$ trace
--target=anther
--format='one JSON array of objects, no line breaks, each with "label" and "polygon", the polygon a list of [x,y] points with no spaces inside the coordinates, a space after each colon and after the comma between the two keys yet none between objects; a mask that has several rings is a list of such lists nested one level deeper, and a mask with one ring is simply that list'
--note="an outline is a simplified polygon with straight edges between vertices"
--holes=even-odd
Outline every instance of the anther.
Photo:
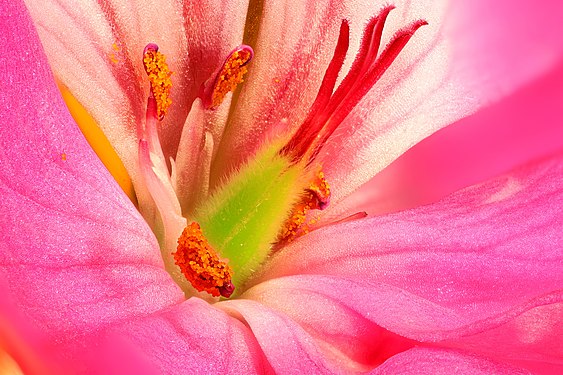
[{"label": "anther", "polygon": [[184,230],[178,241],[177,251],[173,255],[175,262],[180,268],[183,274],[193,287],[199,291],[204,291],[216,297],[221,296],[228,298],[231,296],[235,288],[231,281],[233,273],[232,269],[225,261],[221,260],[216,252],[211,246],[203,234],[200,225],[195,222],[191,222]]},{"label": "anther", "polygon": [[241,45],[233,50],[226,59],[223,64],[204,85],[202,91],[202,98],[204,106],[208,109],[215,109],[220,106],[227,94],[235,90],[239,84],[243,82],[243,78],[247,71],[246,65],[250,62],[253,57],[253,51],[251,47],[246,45]]},{"label": "anther", "polygon": [[310,185],[304,192],[300,200],[293,208],[292,215],[288,218],[279,234],[278,243],[288,243],[310,231],[310,225],[314,223],[314,219],[311,221],[306,221],[309,219],[308,215],[310,210],[322,210],[326,208],[330,201],[330,187],[325,177],[323,172],[319,169],[312,179]]},{"label": "anther", "polygon": [[166,114],[172,102],[170,96],[170,92],[172,85],[171,77],[172,73],[169,69],[164,55],[158,51],[158,46],[152,42],[145,47],[143,54],[143,62],[150,84],[151,94],[155,99],[157,107],[157,116],[159,120],[162,120]]}]

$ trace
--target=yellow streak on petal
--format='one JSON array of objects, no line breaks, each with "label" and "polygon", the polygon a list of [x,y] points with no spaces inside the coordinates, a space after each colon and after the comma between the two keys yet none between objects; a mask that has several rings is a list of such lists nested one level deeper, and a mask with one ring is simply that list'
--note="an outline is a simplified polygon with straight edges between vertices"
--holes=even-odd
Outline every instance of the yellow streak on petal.
[{"label": "yellow streak on petal", "polygon": [[[59,88],[68,108],[70,113],[76,122],[90,145],[105,166],[123,190],[135,205],[137,205],[137,200],[131,179],[121,160],[104,134],[90,114],[70,92],[67,88],[59,83]],[[66,153],[61,156],[64,161],[68,158]]]},{"label": "yellow streak on petal", "polygon": [[0,348],[0,374],[5,375],[24,375],[21,369],[14,359],[10,355]]}]

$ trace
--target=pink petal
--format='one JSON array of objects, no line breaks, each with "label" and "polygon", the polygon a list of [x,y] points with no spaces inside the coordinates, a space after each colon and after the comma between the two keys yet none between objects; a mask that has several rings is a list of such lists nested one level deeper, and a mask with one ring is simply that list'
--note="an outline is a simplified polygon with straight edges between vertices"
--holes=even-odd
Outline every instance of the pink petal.
[{"label": "pink petal", "polygon": [[253,301],[243,300],[231,300],[217,305],[233,316],[240,316],[241,319],[251,330],[273,370],[277,374],[296,373],[294,374],[311,373],[319,374],[324,373],[333,373],[318,351],[311,337],[297,324],[287,316]]},{"label": "pink petal", "polygon": [[[0,301],[0,357],[7,353],[17,364],[25,374],[49,375],[54,374],[66,374],[64,367],[54,361],[43,336],[29,326],[29,322],[19,314],[17,307],[13,305],[11,300],[4,292]],[[0,283],[0,291],[8,289],[3,280]],[[6,371],[1,360],[0,362],[0,371]]]},{"label": "pink petal", "polygon": [[253,374],[264,373],[269,367],[250,330],[238,320],[215,308],[197,298],[192,298],[180,304],[156,314],[126,321],[115,329],[115,334],[126,338],[134,347],[137,355],[154,364],[159,373],[180,374],[180,373],[203,374],[215,373],[219,374]]},{"label": "pink petal", "polygon": [[7,286],[0,293],[13,301],[29,323],[62,348],[77,345],[81,337],[127,319],[153,313],[183,300],[183,294],[164,270],[156,239],[137,211],[91,150],[68,113],[56,86],[25,7],[18,2],[1,1],[6,16],[0,26],[0,39],[5,50],[0,58],[2,81],[7,83],[0,98],[0,117],[4,123],[0,130],[0,194],[2,198],[0,225],[2,236],[0,259],[0,273]]},{"label": "pink petal", "polygon": [[563,148],[563,112],[560,107],[563,100],[563,64],[559,64],[553,71],[493,105],[441,130],[413,147],[347,199],[331,209],[330,216],[341,217],[360,211],[375,215],[402,210],[433,202],[459,189],[490,178],[531,160],[549,155]]},{"label": "pink petal", "polygon": [[528,374],[530,372],[467,353],[430,348],[415,348],[399,354],[390,359],[381,366],[375,369],[371,374],[419,374],[448,375],[454,373],[473,375],[490,375],[505,374],[509,375],[524,374]]},{"label": "pink petal", "polygon": [[535,373],[548,374],[561,374],[563,370],[563,364],[561,360],[563,356],[563,347],[561,343],[561,332],[563,332],[563,303],[557,303],[534,308],[498,327],[479,334],[448,341],[441,343],[442,345],[469,350],[478,353],[495,353],[495,357],[501,357],[521,367],[529,369]]},{"label": "pink petal", "polygon": [[[403,338],[379,326],[363,314],[356,312],[350,304],[323,294],[313,289],[320,284],[326,283],[324,279],[303,277],[295,280],[280,279],[260,284],[249,291],[244,296],[265,304],[278,314],[283,313],[295,324],[301,327],[313,338],[318,350],[329,360],[339,367],[348,371],[367,371],[379,365],[392,356],[416,345],[415,341]],[[298,282],[313,283],[313,288],[303,287],[297,284]],[[334,280],[325,278],[328,286],[332,285]]]},{"label": "pink petal", "polygon": [[89,0],[78,3],[65,0],[26,0],[57,79],[61,81],[94,117],[118,153],[131,176],[140,199],[148,199],[140,179],[137,155],[138,140],[135,132],[136,124],[143,121],[148,93],[148,83],[142,62],[142,53],[145,46],[151,42],[158,44],[173,72],[172,107],[161,127],[164,153],[167,157],[175,155],[183,124],[192,102],[198,93],[199,87],[217,67],[232,48],[241,43],[247,4],[246,0],[227,3],[211,1],[181,2],[144,0],[131,2]]},{"label": "pink petal", "polygon": [[[509,175],[462,191],[436,204],[381,217],[362,220],[320,229],[307,235],[273,256],[256,282],[263,281],[246,292],[243,297],[253,299],[273,308],[281,308],[295,321],[308,321],[306,316],[312,308],[305,301],[325,300],[327,305],[349,310],[347,322],[341,319],[340,324],[354,325],[361,317],[400,335],[420,341],[457,341],[461,338],[482,333],[506,323],[535,307],[563,302],[561,264],[563,191],[561,184],[563,169],[563,154],[551,159],[528,166]],[[311,328],[320,331],[319,325],[327,323],[318,320]],[[552,317],[553,322],[561,321],[561,316]]]},{"label": "pink petal", "polygon": [[563,16],[563,4],[556,1],[539,2],[531,0],[520,0],[516,2],[509,0],[501,0],[493,2],[485,0],[478,0],[470,2],[452,2],[447,25],[447,31],[457,41],[454,50],[457,64],[455,73],[461,75],[473,94],[487,102],[511,92],[515,88],[548,71],[563,58],[563,42],[559,36],[563,30],[563,26],[560,21]]}]

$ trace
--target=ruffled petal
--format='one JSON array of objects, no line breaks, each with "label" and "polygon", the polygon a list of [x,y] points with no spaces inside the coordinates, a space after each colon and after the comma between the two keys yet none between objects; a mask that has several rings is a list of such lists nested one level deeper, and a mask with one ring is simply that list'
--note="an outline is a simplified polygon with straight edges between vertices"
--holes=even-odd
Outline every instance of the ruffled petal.
[{"label": "ruffled petal", "polygon": [[[563,302],[563,276],[561,272],[563,235],[562,231],[563,187],[560,180],[563,170],[563,155],[529,166],[504,177],[464,190],[436,204],[381,217],[356,221],[324,228],[308,234],[274,255],[252,287],[243,296],[275,308],[281,307],[296,321],[304,321],[311,308],[306,300],[333,300],[328,305],[349,309],[347,324],[353,325],[358,316],[373,322],[390,331],[415,340],[435,342],[458,339],[482,333],[499,326],[536,307]],[[317,322],[314,329],[323,323]]]},{"label": "ruffled petal", "polygon": [[191,298],[183,303],[161,312],[144,318],[127,321],[111,333],[133,344],[136,354],[152,364],[160,374],[178,374],[182,373],[199,374],[260,374],[265,373],[269,366],[251,331],[238,320],[215,308],[197,298]]},{"label": "ruffled petal", "polygon": [[375,369],[371,374],[395,374],[399,375],[408,374],[421,374],[448,375],[454,373],[472,375],[500,375],[504,374],[509,375],[521,375],[530,374],[526,370],[490,360],[485,358],[468,353],[430,348],[415,348],[399,354],[390,359],[381,366]]},{"label": "ruffled petal", "polygon": [[26,2],[37,28],[56,77],[82,104],[92,115],[113,145],[132,178],[141,200],[149,199],[140,179],[138,160],[136,126],[144,121],[145,108],[149,87],[142,61],[143,48],[149,43],[157,43],[165,55],[173,75],[173,86],[171,94],[173,104],[161,127],[161,137],[166,157],[175,156],[183,124],[192,102],[198,93],[200,86],[219,65],[233,47],[241,43],[247,4],[246,0],[233,2],[209,1],[184,2],[139,0],[133,2],[88,0],[77,3],[64,0],[52,0],[46,1],[30,0]]},{"label": "ruffled petal", "polygon": [[313,374],[327,374],[334,373],[335,367],[330,367],[318,350],[311,336],[293,320],[284,314],[263,306],[253,301],[245,300],[231,300],[233,301],[222,302],[216,305],[234,316],[239,317],[251,330],[275,374],[300,374],[304,373]]},{"label": "ruffled petal", "polygon": [[183,294],[164,269],[156,239],[138,212],[121,190],[90,148],[70,116],[57,89],[34,28],[23,4],[11,1],[2,1],[5,16],[1,25],[0,40],[5,50],[0,57],[1,80],[6,83],[0,101],[0,150],[0,194],[3,200],[0,215],[1,246],[0,259],[0,275],[6,286],[0,293],[15,304],[28,321],[49,339],[61,347],[74,346],[83,336],[130,318],[147,315],[183,300]]}]

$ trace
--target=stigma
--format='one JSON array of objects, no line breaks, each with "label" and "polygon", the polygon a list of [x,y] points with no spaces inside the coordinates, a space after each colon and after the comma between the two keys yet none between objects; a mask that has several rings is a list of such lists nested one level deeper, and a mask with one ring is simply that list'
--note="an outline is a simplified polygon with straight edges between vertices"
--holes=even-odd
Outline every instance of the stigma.
[{"label": "stigma", "polygon": [[244,80],[244,76],[248,71],[247,67],[248,63],[252,60],[254,53],[251,47],[246,45],[242,45],[237,47],[228,55],[223,64],[211,77],[203,86],[201,95],[205,108],[213,110],[220,106],[229,92],[233,92]]},{"label": "stigma", "polygon": [[178,245],[176,251],[173,255],[176,264],[181,269],[182,273],[195,289],[201,292],[205,291],[215,297],[222,296],[226,298],[230,297],[234,291],[234,287],[231,281],[233,272],[230,266],[224,261],[220,259],[216,252],[211,246],[203,234],[200,225],[195,222],[191,222],[184,230],[178,241]]},{"label": "stigma", "polygon": [[335,90],[338,76],[343,66],[349,45],[350,28],[347,20],[342,21],[339,35],[332,59],[327,69],[316,98],[305,120],[280,151],[280,155],[286,156],[296,163],[304,160],[309,164],[314,160],[326,142],[338,127],[364,97],[381,78],[399,55],[418,29],[428,23],[424,20],[417,20],[397,31],[385,48],[380,52],[383,29],[389,14],[395,7],[386,5],[379,14],[371,19],[365,27],[359,50],[349,71]]},{"label": "stigma", "polygon": [[156,103],[157,119],[162,120],[166,114],[168,109],[172,103],[170,96],[170,92],[172,85],[171,77],[172,73],[169,69],[167,64],[165,55],[158,51],[158,45],[151,43],[145,47],[143,55],[143,62],[150,84],[151,95],[154,96]]}]

